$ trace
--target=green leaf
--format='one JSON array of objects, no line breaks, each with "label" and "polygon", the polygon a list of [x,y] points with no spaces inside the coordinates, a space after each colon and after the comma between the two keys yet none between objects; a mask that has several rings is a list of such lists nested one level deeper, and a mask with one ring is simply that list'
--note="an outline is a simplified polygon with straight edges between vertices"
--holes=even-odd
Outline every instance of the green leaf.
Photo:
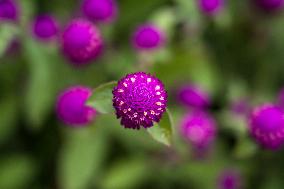
[{"label": "green leaf", "polygon": [[46,48],[32,39],[26,37],[23,41],[23,45],[25,50],[26,59],[28,62],[30,74],[29,72],[29,82],[28,84],[25,98],[26,102],[26,110],[28,122],[35,128],[39,128],[39,127],[53,105],[54,97],[54,90],[52,73],[51,62],[47,61],[50,59],[50,55]]},{"label": "green leaf", "polygon": [[116,86],[117,82],[113,81],[108,83],[103,84],[98,87],[94,89],[92,96],[88,99],[87,104],[87,105],[92,107],[96,109],[99,112],[103,114],[109,113],[113,112],[112,99],[112,91],[115,86]]},{"label": "green leaf", "polygon": [[16,128],[18,125],[16,123],[18,114],[17,109],[18,108],[17,103],[16,97],[15,97],[11,95],[10,96],[3,99],[0,103],[0,108],[1,106],[0,113],[0,143],[4,142],[11,137],[11,136],[16,129]]},{"label": "green leaf", "polygon": [[29,183],[31,182],[35,175],[36,169],[34,161],[29,157],[25,155],[17,154],[18,155],[14,155],[4,158],[3,157],[0,161],[0,188],[12,189],[25,188],[26,188]]},{"label": "green leaf", "polygon": [[159,123],[154,124],[154,126],[150,128],[147,129],[147,130],[149,133],[155,140],[168,146],[170,146],[172,142],[172,137],[173,133],[172,128],[172,118],[169,109],[167,109]]},{"label": "green leaf", "polygon": [[18,31],[16,26],[14,24],[8,23],[1,23],[0,32],[0,57],[2,57],[11,43]]},{"label": "green leaf", "polygon": [[94,133],[91,129],[93,128],[89,127],[88,128],[72,129],[67,131],[66,141],[59,155],[59,178],[60,184],[62,189],[78,189],[87,188],[93,179],[100,179],[101,167],[106,156],[107,144],[105,140],[105,135],[100,132]]},{"label": "green leaf", "polygon": [[149,168],[150,170],[149,164],[142,159],[138,159],[134,158],[136,159],[129,159],[121,161],[116,162],[114,166],[112,166],[105,176],[104,175],[102,182],[102,186],[99,188],[108,189],[128,189],[135,188],[146,179],[149,175]]}]

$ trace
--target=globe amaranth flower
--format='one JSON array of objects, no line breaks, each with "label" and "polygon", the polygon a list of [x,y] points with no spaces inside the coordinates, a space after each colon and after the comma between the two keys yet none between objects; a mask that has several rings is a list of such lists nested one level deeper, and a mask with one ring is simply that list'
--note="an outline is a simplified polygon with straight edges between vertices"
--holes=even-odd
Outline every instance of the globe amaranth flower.
[{"label": "globe amaranth flower", "polygon": [[263,10],[268,12],[272,12],[277,11],[283,8],[284,4],[284,0],[254,0],[255,3],[257,7]]},{"label": "globe amaranth flower", "polygon": [[178,99],[181,103],[182,104],[191,108],[203,109],[208,107],[211,103],[211,101],[209,95],[199,87],[195,85],[185,85],[181,87],[180,87],[178,91]]},{"label": "globe amaranth flower", "polygon": [[65,90],[59,95],[56,106],[56,111],[58,116],[65,124],[76,127],[81,126],[87,125],[88,124],[94,119],[96,114],[96,110],[93,108],[85,105],[86,100],[91,96],[92,92],[93,91],[89,88],[84,86],[74,86]]},{"label": "globe amaranth flower", "polygon": [[202,12],[207,15],[214,15],[218,13],[223,9],[224,5],[224,0],[199,0],[199,7]]},{"label": "globe amaranth flower", "polygon": [[16,1],[12,0],[0,0],[0,21],[3,20],[8,20],[17,21],[19,16],[19,8],[17,4],[16,5]]},{"label": "globe amaranth flower", "polygon": [[180,130],[181,134],[187,142],[188,142],[196,149],[206,149],[214,140],[216,136],[216,131],[215,120],[207,113],[199,111],[195,111],[197,112],[191,112],[186,115],[185,116],[182,121]]},{"label": "globe amaranth flower", "polygon": [[93,60],[97,58],[100,54],[102,50],[103,46],[103,42],[102,37],[99,30],[91,22],[81,19],[77,19],[70,22],[65,29],[63,33],[62,40],[62,48],[63,52],[68,59],[75,65],[80,65],[89,63]]},{"label": "globe amaranth flower", "polygon": [[140,125],[146,128],[153,126],[153,122],[159,122],[163,114],[166,110],[167,100],[167,94],[161,81],[155,77],[149,74],[142,72],[136,72],[138,73],[129,74],[120,80],[118,82],[117,86],[113,90],[113,105],[116,111],[117,118],[121,118],[121,123],[125,128],[140,129]]},{"label": "globe amaranth flower", "polygon": [[250,127],[249,127],[251,135],[255,138],[255,140],[259,143],[264,147],[271,149],[277,149],[283,145],[284,139],[284,114],[282,110],[278,107],[274,105],[270,104],[264,104],[254,109],[251,115],[250,120]]},{"label": "globe amaranth flower", "polygon": [[114,0],[85,0],[83,1],[82,10],[83,14],[89,19],[93,21],[98,22],[108,23],[113,21],[116,19],[118,10],[116,1]]},{"label": "globe amaranth flower", "polygon": [[232,169],[228,169],[221,172],[218,178],[218,188],[221,189],[240,189],[242,184],[242,181],[240,173],[236,170]]},{"label": "globe amaranth flower", "polygon": [[41,40],[49,40],[54,38],[57,36],[59,28],[59,26],[55,18],[49,15],[43,15],[36,17],[36,18],[33,24],[33,33],[35,37]]},{"label": "globe amaranth flower", "polygon": [[132,37],[132,43],[135,48],[139,50],[151,50],[156,49],[162,46],[165,42],[165,36],[163,32],[156,26],[152,24],[145,24],[138,27],[137,27]]}]

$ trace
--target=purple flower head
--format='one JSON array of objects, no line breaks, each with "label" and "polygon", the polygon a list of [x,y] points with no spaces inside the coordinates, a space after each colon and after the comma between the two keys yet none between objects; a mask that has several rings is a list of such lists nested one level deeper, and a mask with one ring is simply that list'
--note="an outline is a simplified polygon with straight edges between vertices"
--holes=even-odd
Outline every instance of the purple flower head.
[{"label": "purple flower head", "polygon": [[201,11],[205,14],[210,15],[214,15],[218,13],[223,9],[224,5],[224,1],[222,0],[199,0],[199,7]]},{"label": "purple flower head", "polygon": [[274,105],[270,104],[265,104],[263,105],[258,107],[254,109],[250,118],[250,131],[251,135],[255,138],[255,140],[263,146],[270,149],[277,149],[282,146],[284,139],[284,114],[282,110],[278,107]]},{"label": "purple flower head", "polygon": [[86,100],[90,97],[92,93],[92,89],[82,86],[75,86],[67,89],[60,94],[57,101],[56,109],[58,117],[66,124],[69,125],[76,127],[83,126],[88,124],[94,119],[96,114],[96,110],[93,108],[85,105]]},{"label": "purple flower head", "polygon": [[91,22],[84,20],[80,19],[76,19],[76,20],[71,21],[65,29],[62,38],[62,48],[65,55],[74,65],[80,65],[89,63],[100,55],[101,52],[103,47],[103,41],[100,32]]},{"label": "purple flower head", "polygon": [[261,9],[265,11],[270,12],[276,11],[282,9],[284,5],[284,0],[254,0],[256,5],[257,6]]},{"label": "purple flower head", "polygon": [[167,94],[161,81],[152,75],[141,72],[136,72],[138,73],[129,74],[125,76],[125,77],[118,81],[118,85],[113,89],[113,105],[116,111],[117,118],[121,118],[121,123],[125,128],[140,129],[140,125],[146,128],[153,126],[153,122],[159,122],[163,114],[166,110],[167,98]]},{"label": "purple flower head", "polygon": [[192,144],[192,146],[196,149],[206,149],[214,140],[216,136],[216,128],[214,119],[208,114],[204,112],[199,111],[197,112],[193,112],[189,113],[184,117],[182,122],[181,125],[181,134],[188,142]]},{"label": "purple flower head", "polygon": [[162,31],[157,27],[151,24],[143,24],[145,25],[141,25],[137,28],[136,29],[132,38],[132,42],[134,47],[139,50],[151,50],[156,49],[160,47],[164,44],[165,40],[165,37]]},{"label": "purple flower head", "polygon": [[211,101],[209,95],[199,87],[194,85],[185,85],[180,88],[178,92],[178,98],[181,103],[191,108],[203,109],[208,107],[210,105]]},{"label": "purple flower head", "polygon": [[33,33],[36,38],[43,40],[49,40],[55,37],[58,33],[59,27],[57,22],[54,17],[47,15],[41,15],[36,18],[33,24]]},{"label": "purple flower head", "polygon": [[18,6],[15,1],[11,0],[0,0],[0,20],[10,20],[14,21],[18,20],[19,14],[19,10]]},{"label": "purple flower head", "polygon": [[113,21],[116,19],[118,10],[117,9],[117,5],[115,1],[116,0],[84,0],[83,3],[82,7],[82,11],[86,17],[93,21],[100,22],[108,23]]},{"label": "purple flower head", "polygon": [[240,189],[241,187],[241,176],[239,172],[235,170],[226,170],[222,172],[221,173],[218,178],[218,188],[221,189]]}]

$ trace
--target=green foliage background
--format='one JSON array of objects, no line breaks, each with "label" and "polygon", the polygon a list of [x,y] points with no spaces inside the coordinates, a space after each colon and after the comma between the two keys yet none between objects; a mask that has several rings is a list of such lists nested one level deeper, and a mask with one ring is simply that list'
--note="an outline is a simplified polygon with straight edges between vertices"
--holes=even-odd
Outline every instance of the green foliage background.
[{"label": "green foliage background", "polygon": [[[23,0],[19,2],[21,6],[21,20],[19,24],[0,22],[0,185],[0,189],[91,189],[96,188],[103,189],[160,188],[164,189],[177,188],[208,189],[217,188],[217,176],[226,168],[237,168],[243,176],[244,188],[274,189],[283,188],[284,182],[284,174],[283,151],[272,152],[260,148],[248,137],[245,119],[231,114],[229,107],[232,101],[244,97],[249,97],[253,106],[267,101],[274,102],[278,91],[284,84],[284,17],[283,13],[265,14],[255,9],[248,0],[228,0],[225,11],[214,19],[201,15],[193,0],[118,0],[119,8],[119,16],[117,21],[110,25],[99,25],[107,45],[104,55],[92,65],[79,69],[75,69],[69,65],[59,52],[57,43],[42,43],[32,38],[30,26],[34,16],[40,13],[52,13],[64,25],[79,12],[80,0]],[[65,126],[55,117],[54,106],[58,93],[66,87],[79,84],[96,87],[106,82],[116,80],[128,73],[145,69],[160,78],[164,83],[170,95],[169,107],[173,117],[173,144],[169,147],[154,140],[144,129],[137,131],[123,129],[113,114],[100,115],[88,128],[74,129]],[[174,92],[177,85],[185,82],[194,82],[205,88],[212,96],[214,103],[210,110],[218,122],[218,137],[210,156],[203,160],[193,159],[191,148],[180,139],[178,129],[180,118],[187,112],[176,102]],[[168,42],[166,47],[155,53],[139,54],[130,46],[130,36],[136,26],[147,21],[155,22],[167,33]],[[5,51],[15,38],[21,43],[19,49],[9,53]]]}]

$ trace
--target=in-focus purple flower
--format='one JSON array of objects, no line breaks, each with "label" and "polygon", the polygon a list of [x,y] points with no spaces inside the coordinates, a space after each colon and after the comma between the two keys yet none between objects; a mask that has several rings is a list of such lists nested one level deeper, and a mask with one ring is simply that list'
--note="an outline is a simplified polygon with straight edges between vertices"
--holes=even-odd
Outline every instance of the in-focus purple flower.
[{"label": "in-focus purple flower", "polygon": [[19,16],[19,8],[17,4],[16,5],[16,1],[12,0],[0,0],[0,20],[8,20],[17,21]]},{"label": "in-focus purple flower", "polygon": [[58,116],[65,124],[76,127],[83,126],[87,125],[88,124],[94,119],[96,114],[96,110],[93,108],[85,105],[86,100],[91,96],[92,92],[90,88],[82,86],[75,86],[69,88],[65,90],[59,95],[56,106],[56,111]]},{"label": "in-focus purple flower", "polygon": [[211,101],[209,95],[199,87],[195,85],[185,85],[181,87],[178,92],[178,99],[182,104],[191,108],[203,109],[208,107],[210,105]]},{"label": "in-focus purple flower", "polygon": [[283,8],[284,4],[284,0],[254,0],[254,1],[256,5],[257,6],[261,9],[265,11],[270,12],[277,11]]},{"label": "in-focus purple flower", "polygon": [[129,74],[120,80],[118,82],[117,86],[113,90],[113,105],[116,111],[117,118],[121,118],[121,123],[125,128],[140,129],[140,125],[146,128],[153,126],[153,122],[159,122],[163,114],[166,110],[167,100],[167,94],[161,81],[152,75],[141,72],[136,72],[138,73]]},{"label": "in-focus purple flower", "polygon": [[218,178],[218,188],[221,189],[240,189],[241,187],[241,176],[239,172],[235,170],[231,169],[233,170],[226,170],[222,172],[221,173]]},{"label": "in-focus purple flower", "polygon": [[151,24],[143,24],[145,25],[141,25],[138,27],[136,29],[133,36],[132,37],[132,43],[135,48],[139,50],[151,50],[156,49],[160,47],[164,44],[165,40],[165,36],[163,32],[156,26]]},{"label": "in-focus purple flower", "polygon": [[199,7],[201,11],[205,14],[210,15],[214,15],[218,13],[223,9],[224,5],[224,1],[222,0],[199,0]]},{"label": "in-focus purple flower", "polygon": [[49,15],[43,15],[36,17],[36,18],[33,24],[33,32],[34,36],[41,40],[49,40],[56,37],[58,33],[59,27],[59,26],[55,18]]},{"label": "in-focus purple flower", "polygon": [[250,131],[251,135],[255,138],[255,140],[263,146],[270,149],[277,149],[283,145],[284,139],[284,114],[282,110],[278,107],[274,105],[270,104],[265,104],[263,105],[258,107],[254,109],[252,114],[250,118]]},{"label": "in-focus purple flower", "polygon": [[118,10],[116,1],[114,0],[84,0],[83,3],[82,7],[82,11],[87,18],[93,21],[97,22],[101,22],[108,23],[113,21],[116,19]]},{"label": "in-focus purple flower", "polygon": [[91,22],[81,19],[77,19],[72,21],[71,21],[65,29],[62,38],[62,48],[63,52],[68,59],[75,65],[80,65],[89,63],[93,60],[95,59],[101,54],[103,46],[103,42],[102,37],[99,30]]},{"label": "in-focus purple flower", "polygon": [[208,114],[204,112],[198,111],[196,112],[191,112],[186,115],[185,116],[182,121],[181,126],[181,134],[185,139],[187,141],[192,145],[194,149],[205,149],[209,147],[214,140],[216,136],[216,131],[215,120]]}]

